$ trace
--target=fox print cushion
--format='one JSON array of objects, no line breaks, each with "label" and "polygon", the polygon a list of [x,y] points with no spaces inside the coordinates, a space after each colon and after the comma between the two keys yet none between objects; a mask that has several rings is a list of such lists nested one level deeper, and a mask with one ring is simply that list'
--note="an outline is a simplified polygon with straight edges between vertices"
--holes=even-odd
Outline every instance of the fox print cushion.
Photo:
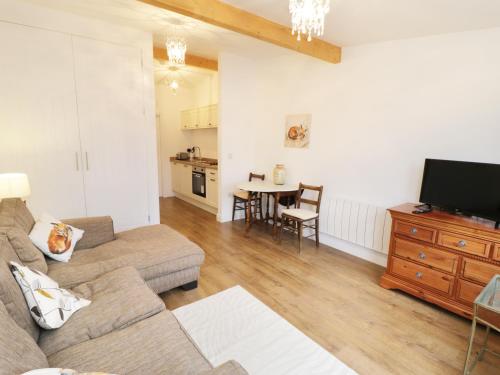
[{"label": "fox print cushion", "polygon": [[39,326],[46,329],[53,329],[61,327],[71,316],[75,312],[91,303],[89,300],[78,297],[66,290],[59,287],[58,283],[46,275],[39,271],[30,269],[29,267],[22,266],[15,262],[10,262],[11,270],[17,282],[20,286],[32,316]]},{"label": "fox print cushion", "polygon": [[67,263],[71,257],[77,242],[82,238],[85,231],[63,223],[47,214],[44,214],[35,224],[29,236],[34,245],[50,258]]}]

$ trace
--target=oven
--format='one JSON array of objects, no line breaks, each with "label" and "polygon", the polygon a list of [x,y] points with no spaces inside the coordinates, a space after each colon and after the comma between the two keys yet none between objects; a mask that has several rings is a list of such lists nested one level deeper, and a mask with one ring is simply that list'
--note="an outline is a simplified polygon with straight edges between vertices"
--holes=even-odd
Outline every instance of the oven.
[{"label": "oven", "polygon": [[206,198],[206,176],[205,169],[200,167],[193,167],[192,172],[192,193],[199,196]]}]

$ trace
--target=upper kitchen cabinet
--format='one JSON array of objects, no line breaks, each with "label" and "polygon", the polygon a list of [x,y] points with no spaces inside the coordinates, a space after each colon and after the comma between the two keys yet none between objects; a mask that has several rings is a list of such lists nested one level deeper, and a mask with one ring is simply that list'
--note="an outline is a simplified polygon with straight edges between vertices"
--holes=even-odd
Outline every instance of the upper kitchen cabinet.
[{"label": "upper kitchen cabinet", "polygon": [[181,129],[186,130],[206,129],[211,128],[218,128],[218,107],[216,103],[212,105],[206,106],[181,111]]},{"label": "upper kitchen cabinet", "polygon": [[197,109],[189,109],[191,110],[186,110],[181,112],[181,128],[185,130],[194,129],[198,128],[199,126],[199,113]]}]

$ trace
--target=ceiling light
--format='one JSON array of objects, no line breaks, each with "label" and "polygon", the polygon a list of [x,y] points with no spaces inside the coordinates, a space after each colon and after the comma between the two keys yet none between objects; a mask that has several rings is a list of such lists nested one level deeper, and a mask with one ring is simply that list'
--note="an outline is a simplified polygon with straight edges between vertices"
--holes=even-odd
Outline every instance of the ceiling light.
[{"label": "ceiling light", "polygon": [[166,46],[169,62],[170,64],[175,65],[185,65],[185,56],[187,48],[186,42],[183,38],[177,37],[168,37],[166,42]]},{"label": "ceiling light", "polygon": [[301,41],[301,34],[307,35],[307,41],[311,41],[311,35],[320,36],[324,34],[324,23],[325,15],[330,11],[330,0],[289,0],[289,10],[291,15],[292,27],[292,35],[297,34],[297,40]]},{"label": "ceiling light", "polygon": [[179,83],[175,80],[171,80],[168,85],[170,89],[171,89],[173,94],[176,95],[177,93],[178,87],[179,89]]}]

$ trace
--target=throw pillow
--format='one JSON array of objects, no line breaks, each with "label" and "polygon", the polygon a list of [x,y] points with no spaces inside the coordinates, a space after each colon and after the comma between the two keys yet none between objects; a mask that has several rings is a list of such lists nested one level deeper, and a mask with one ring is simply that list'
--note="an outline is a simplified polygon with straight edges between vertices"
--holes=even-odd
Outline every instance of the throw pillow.
[{"label": "throw pillow", "polygon": [[22,266],[14,262],[10,262],[11,266],[11,270],[23,293],[32,316],[39,326],[46,329],[53,329],[61,327],[71,316],[75,312],[91,303],[89,300],[81,298],[72,294],[66,290],[59,287],[58,283],[39,271],[32,270],[28,267]]},{"label": "throw pillow", "polygon": [[100,372],[87,372],[83,373],[75,371],[76,370],[57,368],[46,368],[44,369],[38,369],[29,371],[22,374],[23,375],[113,375],[108,373]]},{"label": "throw pillow", "polygon": [[84,231],[69,225],[65,224],[49,215],[44,214],[39,221],[37,221],[30,232],[29,236],[34,245],[50,258],[67,263],[71,257],[77,242],[82,238]]},{"label": "throw pillow", "polygon": [[15,227],[5,229],[6,235],[12,247],[21,261],[23,265],[27,266],[42,272],[46,273],[48,269],[43,253],[38,250],[31,241],[27,234],[22,230]]},{"label": "throw pillow", "polygon": [[43,369],[38,369],[29,371],[22,374],[23,375],[114,375],[102,372],[87,372],[83,373],[75,371],[76,370],[57,368],[47,368]]}]

